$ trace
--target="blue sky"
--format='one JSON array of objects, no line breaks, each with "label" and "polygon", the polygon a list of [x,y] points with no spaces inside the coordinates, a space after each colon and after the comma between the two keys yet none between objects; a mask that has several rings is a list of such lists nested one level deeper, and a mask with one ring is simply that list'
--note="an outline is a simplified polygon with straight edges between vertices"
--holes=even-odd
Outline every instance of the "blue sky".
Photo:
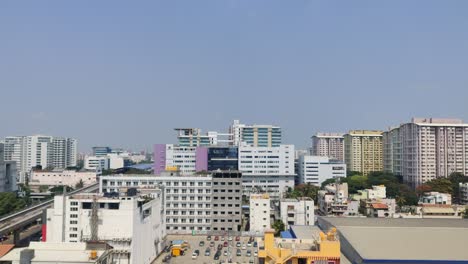
[{"label": "blue sky", "polygon": [[272,123],[283,127],[285,142],[307,148],[312,134],[318,131],[346,131],[352,129],[382,129],[408,121],[413,117],[457,117],[468,121],[468,15],[468,1],[282,1],[224,0],[203,1],[13,1],[0,1],[0,129],[0,136],[41,133],[74,137],[80,140],[80,151],[88,151],[92,145],[120,146],[137,150],[151,148],[154,143],[175,142],[173,127],[199,127],[208,130],[226,130],[233,118],[247,123]]}]

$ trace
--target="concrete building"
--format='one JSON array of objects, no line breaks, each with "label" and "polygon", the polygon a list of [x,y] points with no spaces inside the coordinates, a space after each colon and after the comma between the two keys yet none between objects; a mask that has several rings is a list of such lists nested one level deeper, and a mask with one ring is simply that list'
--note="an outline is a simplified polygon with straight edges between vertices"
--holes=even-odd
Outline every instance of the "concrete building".
[{"label": "concrete building", "polygon": [[178,133],[177,135],[178,145],[182,147],[189,147],[206,146],[215,145],[216,140],[215,135],[216,134],[203,134],[201,133],[201,129],[197,128],[175,128],[174,130]]},{"label": "concrete building", "polygon": [[314,202],[311,198],[307,197],[303,197],[296,199],[282,199],[280,202],[280,211],[281,219],[287,228],[292,225],[315,225]]},{"label": "concrete building", "polygon": [[468,205],[468,183],[459,183],[460,200],[460,204]]},{"label": "concrete building", "polygon": [[177,168],[181,173],[186,174],[196,173],[196,165],[197,147],[189,146],[190,147],[183,146],[179,146],[171,144],[156,144],[154,150],[154,173],[159,174],[164,171],[168,168]]},{"label": "concrete building", "polygon": [[380,185],[376,186],[372,186],[372,189],[368,189],[360,190],[357,191],[358,193],[351,196],[353,200],[369,200],[382,199],[386,198],[386,187],[383,185]]},{"label": "concrete building", "polygon": [[420,198],[419,204],[427,204],[440,205],[442,204],[447,205],[451,205],[452,203],[452,199],[451,194],[446,193],[432,192],[425,192]]},{"label": "concrete building", "polygon": [[0,142],[0,192],[10,192],[17,191],[17,179],[16,162],[14,161],[5,161],[4,158],[4,144]]},{"label": "concrete building", "polygon": [[98,172],[100,172],[103,170],[108,170],[110,169],[109,158],[105,156],[98,157],[96,156],[88,156],[87,158],[86,156],[84,163],[84,167],[86,170],[90,170]]},{"label": "concrete building", "polygon": [[456,119],[413,118],[410,123],[406,123],[399,126],[384,133],[384,164],[385,170],[403,176],[404,181],[415,187],[433,179],[441,177],[447,177],[454,172],[459,172],[468,175],[468,142],[464,139],[468,137],[468,124],[464,124],[462,120]]},{"label": "concrete building", "polygon": [[340,264],[341,255],[340,252],[340,242],[338,238],[336,229],[332,229],[326,234],[322,232],[318,233],[311,233],[308,239],[275,238],[274,235],[274,230],[269,230],[265,232],[264,239],[259,243],[260,249],[258,253],[259,263],[270,263],[285,264],[289,263],[302,264],[319,264],[323,263],[332,264]]},{"label": "concrete building", "polygon": [[374,171],[383,171],[383,148],[382,133],[381,131],[359,130],[354,130],[345,135],[344,134],[345,152],[345,160],[348,170],[361,172],[362,174],[366,175]]},{"label": "concrete building", "polygon": [[103,196],[99,194],[77,194],[69,196],[54,196],[54,208],[47,210],[46,241],[55,243],[66,242],[78,242],[98,240],[106,242],[120,253],[115,263],[150,264],[163,249],[166,230],[163,218],[163,198],[161,192],[155,192],[150,194],[131,196]]},{"label": "concrete building", "polygon": [[288,188],[293,188],[295,180],[294,149],[294,145],[281,145],[278,147],[253,147],[244,144],[239,147],[239,171],[241,171],[243,175],[244,194],[248,196],[252,193],[261,193],[266,192],[270,194],[271,199],[279,199]]},{"label": "concrete building", "polygon": [[282,135],[281,128],[277,126],[269,125],[249,125],[241,124],[238,119],[234,121],[229,130],[231,137],[232,144],[235,146],[239,146],[243,143],[253,147],[278,147],[282,142]]},{"label": "concrete building", "polygon": [[343,161],[332,160],[327,157],[314,156],[310,156],[300,156],[298,162],[298,170],[297,168],[298,176],[298,182],[300,183],[313,184],[317,186],[321,186],[324,181],[330,179],[334,179],[342,177],[346,177],[346,165]]},{"label": "concrete building", "polygon": [[251,194],[250,197],[249,214],[249,218],[250,232],[258,234],[262,234],[267,230],[271,228],[270,211],[270,198],[268,194]]},{"label": "concrete building", "polygon": [[58,264],[110,264],[115,263],[114,255],[117,255],[106,243],[87,243],[83,242],[73,243],[47,243],[31,241],[28,247],[16,248],[11,250],[4,256],[0,257],[0,263],[5,264],[47,264],[51,263]]},{"label": "concrete building", "polygon": [[94,146],[96,147],[92,147],[92,155],[98,157],[102,157],[106,156],[112,152],[112,148],[107,146]]},{"label": "concrete building", "polygon": [[318,210],[321,215],[338,216],[359,216],[359,209],[360,205],[359,201],[355,201],[348,198],[348,187],[347,183],[343,183],[339,184],[334,183],[325,186],[323,190],[318,191],[317,198]]},{"label": "concrete building", "polygon": [[212,171],[212,221],[211,230],[215,232],[218,231],[240,231],[242,223],[242,174],[237,171]]},{"label": "concrete building", "polygon": [[165,206],[166,226],[168,234],[195,234],[193,233],[205,234],[208,232],[233,231],[237,231],[241,222],[241,211],[242,195],[241,174],[237,172],[217,172],[189,175],[184,175],[177,172],[165,172],[158,176],[154,175],[112,175],[100,177],[100,192],[117,192],[120,190],[131,187],[136,188],[155,188],[159,186],[164,189],[165,196]]},{"label": "concrete building", "polygon": [[341,254],[348,259],[350,263],[438,263],[451,264],[468,262],[468,252],[466,248],[466,242],[468,235],[468,221],[463,221],[456,219],[402,219],[388,218],[384,219],[368,218],[318,217],[318,226],[323,230],[328,230],[334,227],[338,230],[338,237],[341,243]]},{"label": "concrete building", "polygon": [[21,136],[5,137],[5,161],[16,161],[18,174],[20,175],[19,182],[24,183],[33,167],[52,168],[65,169],[68,167],[75,167],[77,164],[77,139],[38,135],[32,136]]},{"label": "concrete building", "polygon": [[343,162],[345,161],[344,140],[344,133],[318,133],[312,137],[312,143],[311,154],[315,156],[329,157],[331,159],[338,160]]},{"label": "concrete building", "polygon": [[33,170],[31,173],[29,185],[48,186],[57,186],[66,185],[75,188],[76,185],[81,182],[86,186],[97,182],[97,177],[98,173],[94,171],[85,171],[63,170],[44,171],[40,170]]}]

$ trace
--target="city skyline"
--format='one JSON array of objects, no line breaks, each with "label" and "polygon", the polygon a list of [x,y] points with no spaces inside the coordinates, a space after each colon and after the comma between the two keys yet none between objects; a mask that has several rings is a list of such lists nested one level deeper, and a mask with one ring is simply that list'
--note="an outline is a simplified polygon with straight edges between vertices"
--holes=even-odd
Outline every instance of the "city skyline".
[{"label": "city skyline", "polygon": [[211,1],[191,3],[161,2],[146,2],[139,5],[115,1],[63,3],[54,0],[45,5],[33,2],[25,5],[13,1],[0,3],[0,57],[2,98],[9,98],[0,105],[2,128],[0,136],[44,134],[79,138],[81,153],[96,145],[118,146],[139,150],[150,150],[154,143],[175,143],[172,129],[176,127],[198,127],[208,130],[226,130],[231,120],[237,119],[250,124],[258,123],[279,125],[284,129],[284,142],[302,148],[309,147],[312,134],[320,131],[383,130],[416,117],[459,118],[468,121],[468,114],[464,108],[468,79],[463,71],[468,67],[466,2],[412,1],[341,3],[300,1],[291,3],[271,1]]}]

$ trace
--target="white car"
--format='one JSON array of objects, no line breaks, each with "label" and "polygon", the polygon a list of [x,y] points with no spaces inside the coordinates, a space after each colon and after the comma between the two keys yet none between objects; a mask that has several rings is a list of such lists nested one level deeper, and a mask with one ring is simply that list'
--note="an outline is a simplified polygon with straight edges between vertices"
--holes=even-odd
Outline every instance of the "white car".
[{"label": "white car", "polygon": [[242,250],[246,250],[246,246],[244,242],[242,245]]},{"label": "white car", "polygon": [[228,239],[228,241],[232,241],[233,240],[232,236],[229,236]]},{"label": "white car", "polygon": [[197,258],[199,254],[199,250],[195,250],[192,255],[192,259],[196,259]]}]

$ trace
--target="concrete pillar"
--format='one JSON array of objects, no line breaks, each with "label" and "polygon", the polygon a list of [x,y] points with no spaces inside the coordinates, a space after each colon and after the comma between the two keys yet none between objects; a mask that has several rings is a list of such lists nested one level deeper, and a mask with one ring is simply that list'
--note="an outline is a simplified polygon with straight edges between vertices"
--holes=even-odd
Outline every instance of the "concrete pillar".
[{"label": "concrete pillar", "polygon": [[13,234],[13,244],[17,246],[19,245],[20,239],[20,229],[19,231],[18,229],[14,231]]}]

